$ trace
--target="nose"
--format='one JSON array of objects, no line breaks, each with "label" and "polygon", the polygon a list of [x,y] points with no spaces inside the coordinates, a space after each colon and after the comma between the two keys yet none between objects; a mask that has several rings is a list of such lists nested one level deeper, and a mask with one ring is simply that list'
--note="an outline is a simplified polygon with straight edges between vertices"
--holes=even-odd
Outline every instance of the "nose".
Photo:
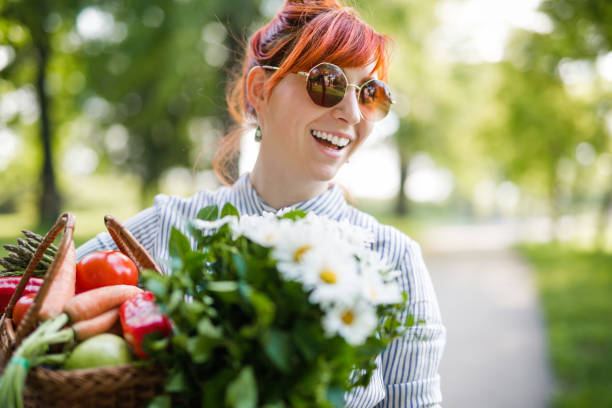
[{"label": "nose", "polygon": [[352,85],[349,85],[341,102],[334,107],[333,113],[336,118],[345,122],[350,125],[354,125],[360,122],[361,116],[358,100],[358,88]]}]

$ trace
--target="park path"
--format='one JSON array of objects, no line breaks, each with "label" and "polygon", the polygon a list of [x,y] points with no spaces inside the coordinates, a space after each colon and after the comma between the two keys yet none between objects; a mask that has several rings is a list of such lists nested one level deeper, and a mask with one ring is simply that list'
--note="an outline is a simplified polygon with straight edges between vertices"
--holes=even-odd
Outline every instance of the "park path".
[{"label": "park path", "polygon": [[424,254],[437,294],[444,323],[447,329],[447,344],[440,369],[444,408],[545,408],[550,395],[553,383],[547,363],[544,327],[530,269],[510,247],[515,239],[514,230],[503,224],[437,227],[426,230],[421,239]]}]

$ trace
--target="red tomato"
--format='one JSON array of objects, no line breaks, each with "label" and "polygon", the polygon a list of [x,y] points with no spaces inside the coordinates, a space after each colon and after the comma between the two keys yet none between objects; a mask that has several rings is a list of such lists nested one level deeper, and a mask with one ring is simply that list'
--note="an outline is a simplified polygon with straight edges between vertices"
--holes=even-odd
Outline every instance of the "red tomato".
[{"label": "red tomato", "polygon": [[27,311],[32,304],[37,293],[32,293],[21,296],[15,304],[13,311],[13,317],[14,327],[16,328],[19,324]]},{"label": "red tomato", "polygon": [[138,281],[138,269],[131,259],[119,251],[98,251],[85,256],[77,265],[76,270],[77,274],[76,279],[76,292],[78,293],[104,286],[121,284],[136,285]]}]

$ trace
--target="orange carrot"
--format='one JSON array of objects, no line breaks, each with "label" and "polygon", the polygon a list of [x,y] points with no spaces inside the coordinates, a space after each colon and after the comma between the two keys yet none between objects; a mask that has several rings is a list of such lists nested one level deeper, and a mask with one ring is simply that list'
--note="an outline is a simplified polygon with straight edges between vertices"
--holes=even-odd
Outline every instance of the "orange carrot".
[{"label": "orange carrot", "polygon": [[76,256],[74,243],[72,240],[62,262],[59,266],[54,278],[50,285],[44,301],[40,309],[39,314],[40,320],[48,320],[61,314],[66,303],[75,296],[76,270]]},{"label": "orange carrot", "polygon": [[77,322],[72,325],[77,340],[82,341],[99,334],[104,333],[111,329],[118,320],[119,318],[119,307],[116,307],[88,320],[82,320]]},{"label": "orange carrot", "polygon": [[144,291],[134,285],[112,285],[96,288],[79,294],[75,296],[66,303],[64,307],[64,312],[68,314],[72,322],[76,322],[93,318],[111,309],[119,306],[125,301]]}]

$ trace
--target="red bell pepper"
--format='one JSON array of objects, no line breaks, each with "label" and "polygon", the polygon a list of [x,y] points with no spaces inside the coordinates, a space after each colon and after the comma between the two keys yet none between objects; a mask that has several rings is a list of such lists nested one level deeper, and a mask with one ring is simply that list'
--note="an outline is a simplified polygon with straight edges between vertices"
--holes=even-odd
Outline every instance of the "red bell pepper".
[{"label": "red bell pepper", "polygon": [[145,291],[126,301],[120,306],[120,319],[124,337],[137,356],[143,359],[147,359],[148,355],[143,351],[142,346],[143,341],[146,335],[157,333],[164,337],[169,336],[172,332],[172,325],[170,319],[159,311],[158,307],[154,301],[154,294],[150,292]]},{"label": "red bell pepper", "polygon": [[[0,313],[3,313],[15,291],[22,277],[0,277]],[[43,282],[43,279],[31,277],[22,294],[22,296],[26,295],[30,293],[36,293],[39,289]]]}]

